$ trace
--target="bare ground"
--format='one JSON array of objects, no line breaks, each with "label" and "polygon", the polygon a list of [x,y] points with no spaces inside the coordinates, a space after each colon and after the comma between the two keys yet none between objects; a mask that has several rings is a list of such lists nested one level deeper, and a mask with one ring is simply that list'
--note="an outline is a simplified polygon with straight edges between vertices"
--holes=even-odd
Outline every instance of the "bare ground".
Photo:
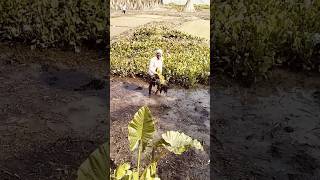
[{"label": "bare ground", "polygon": [[73,53],[52,50],[48,51],[32,51],[27,47],[18,47],[6,44],[1,44],[0,61],[0,77],[1,81],[0,88],[0,146],[0,179],[75,179],[77,168],[95,148],[106,141],[106,98],[105,87],[87,89],[80,91],[75,90],[91,81],[96,77],[101,79],[105,63],[99,60],[98,52],[87,51],[77,55]]},{"label": "bare ground", "polygon": [[290,180],[320,179],[320,138],[319,134],[320,122],[320,79],[319,74],[303,74],[294,72],[282,71],[276,70],[270,80],[256,85],[250,88],[244,88],[238,85],[234,82],[224,84],[220,86],[221,82],[217,82],[213,90],[212,103],[213,118],[211,132],[213,134],[210,146],[212,151],[212,162],[214,179],[221,180],[227,179]]},{"label": "bare ground", "polygon": [[122,78],[112,77],[110,83],[111,118],[110,149],[110,156],[114,163],[118,165],[124,162],[135,162],[136,158],[135,153],[131,154],[129,148],[129,143],[127,139],[127,129],[129,121],[131,121],[135,112],[142,106],[147,105],[156,119],[156,124],[157,130],[156,137],[158,137],[163,133],[170,130],[174,130],[186,133],[188,135],[201,141],[204,145],[205,152],[196,152],[192,150],[180,156],[170,155],[164,159],[159,164],[159,174],[162,179],[210,179],[209,164],[209,134],[210,130],[209,113],[209,93],[207,88],[194,90],[174,89],[170,89],[167,96],[163,95],[159,96],[154,95],[149,98],[148,93],[147,84],[142,80],[130,78]]},{"label": "bare ground", "polygon": [[[147,83],[141,79],[112,77],[110,83],[110,98],[111,128],[110,137],[110,157],[116,166],[124,162],[136,162],[135,154],[130,153],[127,134],[127,127],[134,114],[141,106],[148,105],[156,119],[157,132],[155,136],[159,136],[163,133],[170,130],[175,130],[186,133],[188,135],[201,141],[204,146],[205,152],[196,152],[192,150],[180,156],[169,155],[159,163],[159,174],[162,179],[179,179],[183,180],[188,179],[196,180],[201,179],[201,180],[210,179],[209,156],[210,132],[209,109],[209,92],[208,87],[204,87],[192,90],[188,90],[179,88],[170,89],[167,96],[154,96],[148,97]],[[115,42],[118,38],[126,35],[132,33],[134,29],[150,24],[157,24],[162,25],[167,24],[173,27],[188,33],[209,39],[209,26],[205,23],[209,23],[209,19],[210,15],[209,11],[194,13],[188,13],[178,12],[171,9],[162,8],[151,11],[129,11],[125,16],[118,12],[111,13],[111,42]],[[194,26],[194,24],[207,28],[204,30],[201,28],[190,30],[190,26]]]}]

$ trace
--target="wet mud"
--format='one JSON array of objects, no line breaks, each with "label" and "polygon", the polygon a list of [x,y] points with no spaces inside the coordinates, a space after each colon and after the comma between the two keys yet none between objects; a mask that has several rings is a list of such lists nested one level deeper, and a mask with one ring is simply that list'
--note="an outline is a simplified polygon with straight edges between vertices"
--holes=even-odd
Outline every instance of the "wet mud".
[{"label": "wet mud", "polygon": [[134,163],[136,161],[134,153],[131,155],[127,138],[127,129],[129,121],[131,121],[135,112],[142,106],[147,105],[155,118],[157,131],[155,137],[159,137],[163,133],[170,130],[174,130],[182,132],[202,142],[204,146],[205,152],[197,152],[192,150],[182,155],[170,155],[159,162],[159,176],[163,179],[210,179],[209,164],[209,146],[210,142],[209,137],[210,126],[209,115],[209,90],[205,88],[191,90],[187,90],[179,88],[173,88],[169,89],[167,94],[148,96],[148,84],[141,79],[111,77],[110,85],[110,114],[111,112],[110,154],[112,161],[117,165],[124,162],[129,161]]},{"label": "wet mud", "polygon": [[285,180],[308,179],[320,179],[320,138],[319,133],[320,121],[320,106],[318,96],[320,88],[320,75],[308,76],[302,74],[280,71],[275,79],[265,83],[257,85],[251,88],[244,88],[234,85],[214,88],[212,100],[214,117],[212,124],[213,135],[212,140],[211,147],[213,151],[213,163],[215,179],[267,179]]},{"label": "wet mud", "polygon": [[[79,67],[58,61],[54,62],[44,58],[40,59],[38,54],[33,56],[27,53],[21,56],[16,56],[17,53],[4,47],[0,55],[0,77],[1,81],[0,88],[0,143],[0,179],[75,179],[77,170],[79,166],[93,150],[105,141],[106,134],[105,130],[107,125],[106,120],[107,109],[106,102],[107,97],[106,91],[105,80],[100,76],[96,76],[95,72],[84,71]],[[67,55],[68,59],[72,56]],[[89,66],[87,69],[94,68]]]}]

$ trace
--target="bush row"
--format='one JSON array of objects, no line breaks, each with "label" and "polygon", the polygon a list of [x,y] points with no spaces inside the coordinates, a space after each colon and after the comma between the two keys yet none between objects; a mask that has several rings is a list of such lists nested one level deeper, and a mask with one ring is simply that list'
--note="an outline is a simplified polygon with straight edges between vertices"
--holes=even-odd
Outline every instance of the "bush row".
[{"label": "bush row", "polygon": [[69,46],[74,47],[79,46],[84,43],[106,43],[107,3],[108,2],[99,0],[10,0],[8,1],[0,1],[0,37],[2,41],[4,40],[17,41],[32,45],[34,47],[40,47]]},{"label": "bush row", "polygon": [[111,73],[117,75],[123,76],[134,75],[145,77],[147,76],[148,67],[150,59],[155,56],[155,50],[160,47],[164,53],[164,66],[163,73],[170,82],[184,86],[193,86],[198,83],[207,84],[210,71],[210,49],[203,39],[191,36],[164,26],[152,26],[150,27],[144,27],[135,31],[133,35],[129,37],[121,39],[111,45]]},{"label": "bush row", "polygon": [[251,83],[264,77],[267,78],[269,73],[272,68],[277,66],[294,68],[297,70],[320,71],[320,60],[319,56],[320,38],[320,23],[319,19],[320,15],[320,1],[304,1],[294,0],[288,1],[268,0],[264,1],[248,0],[239,0],[235,1],[218,1],[211,6],[211,10],[215,22],[212,26],[215,38],[213,43],[215,60],[214,62],[215,72],[226,74],[233,78],[242,79]]}]

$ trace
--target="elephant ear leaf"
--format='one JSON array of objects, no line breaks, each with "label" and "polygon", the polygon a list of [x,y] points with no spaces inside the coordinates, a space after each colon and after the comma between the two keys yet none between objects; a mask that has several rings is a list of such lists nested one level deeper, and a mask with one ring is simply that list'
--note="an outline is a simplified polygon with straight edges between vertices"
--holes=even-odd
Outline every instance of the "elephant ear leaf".
[{"label": "elephant ear leaf", "polygon": [[183,133],[182,133],[175,131],[169,131],[163,134],[162,135],[163,140],[167,143],[163,143],[163,146],[168,150],[176,154],[181,154],[186,151],[190,149],[190,148],[194,148],[203,151],[203,147],[199,141],[188,136]]},{"label": "elephant ear leaf", "polygon": [[108,149],[108,143],[106,143],[102,145],[97,149],[82,163],[77,172],[77,180],[95,180],[108,179],[110,173],[108,163],[108,158],[109,154]]},{"label": "elephant ear leaf", "polygon": [[146,146],[150,140],[152,140],[155,129],[154,121],[153,121],[151,113],[148,107],[144,106],[145,107],[140,108],[136,114],[134,116],[133,120],[129,123],[128,128],[129,133],[128,137],[130,144],[130,151],[134,151],[138,146],[140,142],[144,150]]}]

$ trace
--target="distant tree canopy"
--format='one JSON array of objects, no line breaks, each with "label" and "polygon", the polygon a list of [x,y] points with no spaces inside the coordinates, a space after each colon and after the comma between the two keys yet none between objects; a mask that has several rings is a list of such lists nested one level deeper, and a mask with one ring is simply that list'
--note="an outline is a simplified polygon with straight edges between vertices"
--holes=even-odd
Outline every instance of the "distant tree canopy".
[{"label": "distant tree canopy", "polygon": [[110,3],[110,8],[115,10],[119,10],[124,4],[126,5],[128,9],[132,9],[136,10],[143,9],[148,9],[156,7],[160,5],[161,4],[163,4],[163,0],[111,0]]}]

